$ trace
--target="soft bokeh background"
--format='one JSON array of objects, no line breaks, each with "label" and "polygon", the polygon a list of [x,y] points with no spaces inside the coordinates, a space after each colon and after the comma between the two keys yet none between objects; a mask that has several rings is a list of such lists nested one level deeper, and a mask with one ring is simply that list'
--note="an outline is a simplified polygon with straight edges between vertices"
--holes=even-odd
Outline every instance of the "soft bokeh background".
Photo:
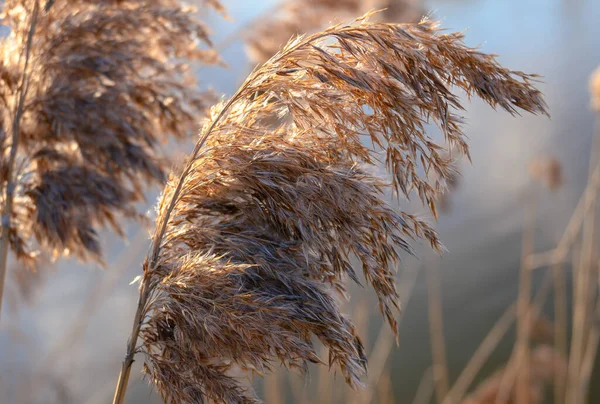
[{"label": "soft bokeh background", "polygon": [[[527,170],[531,160],[541,155],[555,156],[563,166],[564,186],[555,192],[540,190],[538,195],[536,249],[546,249],[556,244],[585,186],[591,142],[594,131],[594,116],[589,107],[588,78],[600,61],[600,2],[596,0],[433,0],[425,2],[434,17],[450,30],[467,30],[467,44],[501,55],[499,61],[508,68],[541,74],[544,82],[539,85],[546,96],[552,118],[526,116],[515,118],[475,101],[469,105],[465,115],[472,153],[472,164],[462,161],[460,186],[451,196],[451,210],[440,217],[437,227],[448,250],[439,261],[421,248],[421,261],[406,260],[405,271],[414,271],[435,261],[441,272],[444,322],[450,378],[454,379],[493,324],[516,297],[526,196],[533,186]],[[0,333],[0,402],[79,403],[110,403],[135,308],[137,289],[130,282],[141,270],[139,264],[146,251],[148,230],[130,224],[127,244],[108,233],[104,239],[109,265],[105,269],[68,262],[60,262],[44,274],[29,303],[17,302],[16,284],[9,283],[13,300],[3,317]],[[427,318],[427,296],[425,279],[421,270],[409,301],[405,306],[401,323],[400,346],[392,350],[389,362],[397,403],[411,402],[424,372],[431,364]],[[225,94],[231,94],[251,68],[247,61],[242,42],[235,36],[239,29],[273,5],[274,1],[224,0],[233,21],[225,21],[216,15],[208,16],[216,44],[225,43],[222,56],[229,65],[228,69],[204,68],[197,73],[203,84]],[[134,370],[128,403],[161,402],[140,378],[139,367]],[[494,354],[483,373],[492,371],[509,356],[512,343],[508,337]],[[375,340],[380,324],[378,314],[369,319],[369,341]],[[305,383],[309,386],[319,382],[314,371]],[[376,314],[375,300],[366,298]],[[189,150],[188,145],[180,145],[181,151]],[[153,204],[155,193],[148,198]]]}]

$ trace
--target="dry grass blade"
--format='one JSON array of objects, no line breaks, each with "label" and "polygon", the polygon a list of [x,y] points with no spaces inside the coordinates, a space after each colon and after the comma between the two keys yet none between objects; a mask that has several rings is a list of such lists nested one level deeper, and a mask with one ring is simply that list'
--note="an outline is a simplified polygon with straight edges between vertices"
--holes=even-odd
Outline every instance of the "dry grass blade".
[{"label": "dry grass blade", "polygon": [[[357,387],[366,368],[363,346],[350,320],[340,312],[336,297],[345,291],[344,278],[357,279],[349,257],[359,258],[365,278],[378,294],[381,311],[395,331],[398,299],[393,268],[400,258],[398,248],[409,252],[411,239],[425,239],[436,249],[441,248],[437,235],[425,221],[391,208],[383,198],[388,189],[406,197],[414,191],[435,216],[435,198],[449,174],[448,161],[439,157],[443,148],[426,135],[424,125],[431,120],[442,128],[449,145],[469,155],[460,120],[453,110],[463,108],[449,88],[454,85],[512,113],[518,109],[545,114],[545,103],[531,83],[532,76],[500,67],[493,57],[464,46],[462,33],[442,34],[434,22],[402,25],[367,22],[366,17],[351,24],[335,26],[320,33],[296,39],[251,75],[230,100],[216,107],[182,173],[169,181],[158,206],[158,217],[151,250],[144,267],[139,306],[114,402],[121,402],[134,353],[144,352],[149,377],[167,402],[254,402],[253,396],[228,374],[234,366],[262,373],[271,369],[275,361],[303,372],[307,362],[320,362],[311,340],[316,336],[329,350],[329,365],[338,367],[349,385]],[[367,170],[379,151],[384,154],[391,182],[376,177]],[[438,180],[431,185],[426,174],[435,170]],[[365,137],[371,140],[373,147],[366,146]],[[138,333],[143,345],[137,347]]]}]

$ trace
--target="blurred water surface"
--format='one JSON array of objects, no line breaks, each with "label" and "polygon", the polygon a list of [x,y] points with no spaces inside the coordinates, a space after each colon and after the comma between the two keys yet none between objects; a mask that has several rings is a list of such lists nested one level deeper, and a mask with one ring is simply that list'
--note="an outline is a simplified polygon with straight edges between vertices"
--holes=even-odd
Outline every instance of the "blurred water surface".
[{"label": "blurred water surface", "polygon": [[[459,189],[451,196],[452,208],[449,214],[441,216],[437,227],[448,250],[440,262],[448,359],[452,378],[457,375],[494,322],[516,297],[525,196],[532,189],[527,170],[530,160],[539,155],[554,155],[563,165],[565,185],[557,192],[539,191],[537,249],[548,248],[558,240],[585,185],[590,145],[594,127],[587,89],[589,75],[600,62],[600,2],[595,0],[432,0],[426,4],[447,29],[456,30],[468,28],[467,44],[480,46],[483,51],[499,54],[501,63],[512,69],[538,73],[544,77],[540,87],[546,96],[552,118],[526,116],[515,118],[504,112],[497,112],[475,100],[464,113],[467,123],[466,131],[471,140],[473,162],[461,164],[462,177]],[[42,402],[109,403],[124,351],[137,297],[136,288],[127,284],[140,272],[139,264],[146,250],[145,231],[131,225],[128,245],[110,235],[106,237],[109,267],[103,270],[63,261],[48,275],[32,305],[5,314],[0,335],[0,389],[7,391],[2,402],[15,402],[18,393],[22,399],[31,388],[24,382],[34,367],[53,377],[36,380],[36,389],[49,390]],[[421,275],[403,315],[399,348],[392,351],[391,364],[395,392],[400,403],[411,402],[423,373],[431,364],[429,349],[425,284]],[[216,44],[227,43],[222,52],[229,69],[203,68],[199,72],[202,83],[230,95],[250,69],[244,55],[242,42],[229,40],[246,23],[269,8],[275,1],[224,0],[234,21],[224,21],[216,15],[209,16]],[[65,341],[59,355],[47,357],[70,331],[82,305],[97,293],[99,297],[93,311],[76,331],[81,333],[80,338]],[[129,403],[158,400],[142,382],[133,382]],[[503,343],[486,368],[488,373],[505,360],[510,352],[509,340]],[[417,266],[428,261],[423,259],[419,264],[409,260],[406,265]],[[97,284],[104,284],[105,292],[98,293]],[[54,400],[57,385],[63,395]],[[156,193],[148,199],[153,203]]]}]

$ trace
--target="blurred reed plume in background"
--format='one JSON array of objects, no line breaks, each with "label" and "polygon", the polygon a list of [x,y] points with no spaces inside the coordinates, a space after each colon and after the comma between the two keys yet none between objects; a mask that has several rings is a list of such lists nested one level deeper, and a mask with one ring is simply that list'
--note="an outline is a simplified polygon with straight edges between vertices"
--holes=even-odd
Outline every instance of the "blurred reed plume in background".
[{"label": "blurred reed plume in background", "polygon": [[250,61],[255,64],[262,64],[277,52],[292,38],[297,35],[314,33],[336,23],[347,21],[372,10],[382,10],[373,19],[389,22],[401,23],[418,22],[425,13],[421,0],[288,0],[277,4],[269,13],[253,22],[246,36],[246,49]]},{"label": "blurred reed plume in background", "polygon": [[[400,258],[397,248],[411,253],[409,241],[424,239],[437,251],[442,248],[435,232],[426,222],[405,212],[396,212],[384,199],[388,191],[407,197],[414,192],[436,217],[436,198],[454,172],[445,147],[470,155],[456,110],[464,108],[450,89],[454,86],[508,112],[547,113],[541,93],[531,84],[535,76],[502,68],[493,57],[463,45],[463,33],[443,34],[436,23],[425,20],[418,24],[403,25],[368,22],[369,14],[349,25],[340,25],[293,40],[248,78],[231,99],[214,107],[184,168],[170,179],[159,202],[156,227],[140,281],[140,297],[114,401],[122,404],[135,353],[144,353],[146,373],[167,403],[186,403],[211,401],[227,403],[255,402],[256,398],[229,373],[236,368],[261,374],[277,364],[303,372],[309,362],[321,363],[312,341],[315,336],[329,352],[329,365],[339,368],[349,386],[358,387],[367,365],[363,345],[350,319],[340,312],[337,299],[345,294],[345,278],[359,282],[350,260],[355,256],[360,262],[365,280],[377,291],[380,310],[396,333],[396,310],[399,306],[394,270]],[[433,122],[443,131],[447,146],[438,145],[425,132],[425,124]],[[380,158],[384,160],[392,181],[376,177],[369,169]]]},{"label": "blurred reed plume in background", "polygon": [[[163,183],[168,162],[161,147],[170,139],[183,139],[197,129],[197,121],[213,99],[209,93],[198,91],[188,65],[190,61],[213,64],[218,62],[204,26],[193,9],[173,0],[139,1],[65,1],[9,0],[3,3],[2,22],[10,28],[10,33],[1,39],[0,96],[2,111],[0,118],[0,201],[2,212],[2,237],[0,247],[0,291],[3,283],[9,247],[20,261],[30,266],[35,266],[38,250],[52,252],[54,256],[73,255],[81,259],[103,261],[97,232],[106,226],[122,235],[124,219],[141,218],[134,205],[144,199],[144,191],[152,184]],[[222,11],[218,2],[211,0],[208,4]]]},{"label": "blurred reed plume in background", "polygon": [[531,177],[545,185],[548,189],[553,190],[559,189],[563,182],[562,168],[559,161],[555,158],[548,156],[541,156],[531,162],[529,169]]}]

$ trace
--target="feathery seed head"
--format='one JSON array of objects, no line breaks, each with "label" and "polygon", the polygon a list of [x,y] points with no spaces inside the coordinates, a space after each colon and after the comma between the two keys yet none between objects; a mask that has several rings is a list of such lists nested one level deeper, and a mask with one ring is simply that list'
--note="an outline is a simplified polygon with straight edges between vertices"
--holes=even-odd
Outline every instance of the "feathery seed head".
[{"label": "feathery seed head", "polygon": [[[509,112],[547,113],[541,93],[530,84],[535,76],[502,68],[493,57],[464,46],[462,33],[442,34],[436,23],[425,20],[418,24],[402,25],[369,22],[365,16],[351,24],[335,26],[319,33],[296,38],[251,75],[231,99],[214,108],[184,169],[168,182],[158,206],[158,218],[151,251],[145,264],[142,294],[146,293],[141,335],[147,373],[167,402],[253,402],[253,397],[228,374],[233,367],[259,372],[268,371],[276,361],[303,372],[307,362],[320,362],[312,342],[316,336],[329,350],[329,365],[339,368],[350,386],[357,386],[367,367],[363,347],[352,323],[340,311],[337,299],[343,292],[346,277],[359,282],[351,261],[359,261],[364,277],[378,295],[380,309],[395,332],[398,300],[393,271],[400,258],[400,251],[410,252],[409,241],[425,239],[436,249],[442,248],[435,232],[425,221],[390,207],[383,196],[388,189],[407,197],[414,192],[435,215],[435,198],[453,173],[450,159],[444,157],[444,149],[452,146],[468,156],[468,148],[457,113],[463,106],[451,90],[455,86]],[[392,181],[376,177],[360,167],[376,163],[373,152],[382,152]],[[425,124],[432,120],[444,131],[447,146],[437,145],[425,132]],[[436,173],[432,184],[429,173]]]},{"label": "feathery seed head", "polygon": [[[70,1],[38,2],[31,0],[9,0],[3,3],[2,21],[11,28],[10,34],[0,40],[0,101],[3,107],[0,116],[0,180],[3,185],[0,200],[10,191],[15,195],[10,230],[12,249],[21,260],[33,262],[35,244],[52,250],[59,255],[71,253],[82,259],[102,259],[97,231],[108,225],[121,234],[123,217],[139,217],[135,208],[148,184],[162,182],[167,164],[160,148],[170,138],[182,138],[196,130],[196,119],[208,105],[212,97],[196,91],[188,84],[194,78],[185,66],[191,60],[214,64],[218,59],[211,49],[206,29],[194,16],[193,12],[172,0],[136,1]],[[14,171],[9,168],[14,113],[20,93],[24,93],[23,110],[18,132],[18,151]],[[29,64],[26,71],[24,54],[36,4],[42,4],[31,39]],[[13,189],[5,190],[8,182],[16,184]],[[201,42],[205,49],[198,49]]]}]

